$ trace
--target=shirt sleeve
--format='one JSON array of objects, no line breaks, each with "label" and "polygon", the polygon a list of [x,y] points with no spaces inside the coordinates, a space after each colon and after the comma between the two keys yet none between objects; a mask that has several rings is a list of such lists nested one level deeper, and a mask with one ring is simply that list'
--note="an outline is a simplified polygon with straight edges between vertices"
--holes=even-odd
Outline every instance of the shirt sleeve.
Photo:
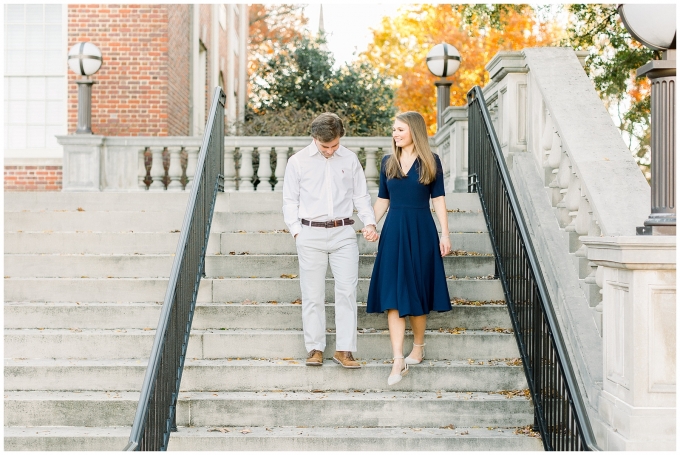
[{"label": "shirt sleeve", "polygon": [[300,193],[300,177],[295,162],[295,158],[292,157],[288,160],[284,176],[283,192],[282,196],[283,202],[283,209],[284,221],[288,228],[290,233],[293,237],[301,231],[301,225],[299,217]]},{"label": "shirt sleeve", "polygon": [[434,181],[430,185],[430,194],[431,198],[441,197],[445,195],[444,179],[442,165],[438,155],[434,154],[434,156],[436,163],[436,176]]},{"label": "shirt sleeve", "polygon": [[388,158],[389,160],[389,155],[386,155],[382,158],[380,170],[379,185],[378,197],[384,199],[389,199],[389,191],[387,185],[387,178],[385,172],[385,168]]},{"label": "shirt sleeve", "polygon": [[367,184],[364,172],[357,156],[354,155],[353,189],[353,203],[357,210],[357,214],[359,218],[365,226],[370,225],[377,225],[375,218],[375,214],[371,204],[371,197],[368,191]]}]

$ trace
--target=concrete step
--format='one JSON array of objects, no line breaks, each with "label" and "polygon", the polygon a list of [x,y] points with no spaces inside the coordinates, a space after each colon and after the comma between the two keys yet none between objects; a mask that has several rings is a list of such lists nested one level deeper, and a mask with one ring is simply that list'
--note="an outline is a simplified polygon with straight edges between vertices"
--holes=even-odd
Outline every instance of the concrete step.
[{"label": "concrete step", "polygon": [[[422,364],[411,367],[407,376],[395,386],[388,386],[386,380],[390,373],[391,365],[388,361],[366,361],[362,368],[350,373],[331,360],[325,360],[323,367],[306,367],[303,360],[229,360],[225,359],[201,360],[188,359],[183,372],[181,391],[271,391],[275,390],[298,391],[328,390],[333,391],[357,390],[444,391],[472,392],[526,389],[526,381],[522,366],[515,359],[467,361],[431,361],[426,359]],[[6,359],[4,366],[4,391],[140,391],[147,365],[148,359],[90,360],[43,359],[20,360]]]},{"label": "concrete step", "polygon": [[[134,233],[38,232],[7,232],[4,237],[5,254],[170,254],[175,252],[180,234],[167,232],[149,233]],[[295,242],[290,234],[270,231],[261,232],[225,233],[210,233],[208,254],[248,253],[253,254],[297,254]],[[487,233],[464,233],[452,232],[450,236],[453,250],[473,252],[484,254],[492,254],[493,250]],[[361,234],[357,234],[360,254],[371,254],[377,251],[378,242],[367,242]]]},{"label": "concrete step", "polygon": [[[4,278],[5,301],[20,302],[163,302],[169,279],[163,278]],[[231,278],[217,279],[203,278],[200,283],[197,302],[241,302],[245,300],[260,302],[277,301],[292,302],[300,298],[300,288],[299,279],[273,278]],[[493,279],[460,278],[447,280],[450,297],[481,301],[502,300],[504,296],[500,282]],[[369,278],[358,278],[357,300],[364,303],[367,299]],[[334,301],[333,279],[326,279],[326,301]]]},{"label": "concrete step", "polygon": [[[112,192],[90,193],[48,192],[12,192],[4,194],[4,211],[9,212],[55,210],[77,211],[78,207],[88,211],[106,210],[115,211],[145,210],[150,211],[185,211],[188,200],[188,192],[152,192],[147,191],[134,193]],[[232,192],[218,193],[217,197],[216,210],[238,212],[248,211],[259,212],[282,212],[282,192],[251,192]],[[478,195],[465,193],[447,193],[446,198],[447,208],[468,211],[476,211],[481,209]],[[376,194],[372,193],[372,202],[376,200]]]},{"label": "concrete step", "polygon": [[[423,451],[471,451],[475,450],[496,451],[534,451],[543,450],[541,439],[521,434],[514,428],[493,428],[457,427],[453,429],[436,427],[430,428],[397,427],[383,428],[309,427],[305,428],[289,427],[257,427],[253,426],[223,427],[179,427],[177,432],[173,432],[170,439],[168,451],[280,451],[284,449],[300,451]],[[60,450],[120,451],[128,443],[130,427],[109,427],[103,428],[81,427],[42,427],[37,431],[31,427],[5,427],[5,450],[31,450],[35,451]]]},{"label": "concrete step", "polygon": [[[157,326],[162,305],[155,303],[120,304],[114,303],[78,303],[6,302],[4,308],[4,325],[5,329],[40,328],[52,329],[67,328],[114,329],[119,328],[142,329]],[[225,328],[230,329],[302,329],[301,305],[279,302],[275,304],[264,302],[255,304],[219,304],[201,303],[197,304],[191,329]],[[458,304],[452,306],[452,311],[440,313],[432,312],[427,316],[428,325],[433,328],[446,327],[464,327],[471,330],[478,330],[488,327],[512,328],[506,305],[487,303],[478,306]],[[365,304],[359,304],[357,328],[382,330],[387,329],[387,319],[385,314],[367,314]],[[335,304],[326,304],[326,328],[335,329]]]},{"label": "concrete step", "polygon": [[[148,358],[156,329],[72,329],[5,329],[4,334],[4,357],[18,359],[29,358],[117,359]],[[307,355],[301,330],[227,330],[213,329],[203,330],[193,329],[191,333],[186,358],[205,359],[238,358],[263,358],[268,359],[291,358],[304,360]],[[427,358],[442,360],[515,358],[520,355],[513,334],[491,331],[442,329],[426,331]],[[392,359],[388,331],[384,330],[373,333],[359,332],[356,357],[363,359]],[[335,333],[329,332],[326,337],[327,343],[324,355],[329,360],[335,351]],[[408,334],[404,346],[410,346],[413,338]]]},{"label": "concrete step", "polygon": [[[4,257],[4,275],[12,277],[57,277],[76,278],[80,277],[97,278],[146,278],[169,277],[174,259],[174,255],[92,255],[52,254],[6,255]],[[280,278],[282,274],[295,275],[299,273],[298,255],[206,255],[206,277],[239,277],[243,276],[272,277]],[[449,255],[444,258],[445,275],[486,276],[495,272],[495,260],[493,256],[472,255],[460,256]],[[375,255],[362,255],[359,259],[359,277],[368,277],[372,275],[375,259]],[[326,277],[332,278],[332,270],[328,265]]]},{"label": "concrete step", "polygon": [[[34,232],[10,232],[5,234],[4,240],[5,254],[163,254],[175,254],[180,236],[180,232],[172,233],[167,232],[147,233],[111,233],[59,232],[38,233]],[[211,233],[209,241],[207,254],[213,254],[220,253],[220,233]]]},{"label": "concrete step", "polygon": [[[183,212],[98,211],[69,212],[65,211],[44,211],[42,212],[5,212],[5,232],[108,232],[128,233],[133,232],[172,232],[181,228],[184,216]],[[257,232],[261,230],[284,230],[288,228],[284,223],[282,213],[264,212],[223,212],[215,211],[210,232],[216,233],[244,231]],[[448,219],[450,232],[487,232],[483,214],[476,212],[449,212]],[[355,214],[355,229],[360,229],[363,225]],[[384,219],[378,223],[378,229],[381,229]],[[433,220],[437,216],[432,212]]]},{"label": "concrete step", "polygon": [[[295,242],[291,235],[287,233],[257,232],[242,232],[240,233],[222,233],[220,237],[221,245],[220,249],[222,254],[233,252],[237,254],[246,252],[252,254],[297,254]],[[450,237],[452,245],[452,250],[474,252],[482,254],[494,254],[487,232],[476,233],[462,232],[454,232],[450,226],[451,233]],[[378,242],[368,242],[358,233],[358,243],[360,254],[373,253],[377,251]]]},{"label": "concrete step", "polygon": [[[181,392],[178,401],[177,424],[181,426],[280,426],[284,425],[326,427],[437,427],[450,424],[456,427],[518,427],[533,424],[533,410],[531,401],[523,397],[507,398],[501,394],[481,392],[352,392],[284,392]],[[89,427],[124,426],[133,420],[139,394],[135,392],[5,392],[4,426],[85,426]]]}]

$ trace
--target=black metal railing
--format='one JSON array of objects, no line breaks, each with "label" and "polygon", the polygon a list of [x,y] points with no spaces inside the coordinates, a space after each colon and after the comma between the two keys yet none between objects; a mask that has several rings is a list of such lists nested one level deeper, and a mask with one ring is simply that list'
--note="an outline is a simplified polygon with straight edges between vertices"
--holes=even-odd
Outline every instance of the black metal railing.
[{"label": "black metal railing", "polygon": [[164,301],[128,445],[124,450],[166,450],[171,431],[176,431],[176,414],[179,391],[199,285],[205,269],[205,255],[218,191],[224,191],[224,106],[226,97],[220,86],[216,87],[204,136],[198,159],[196,172],[187,207]]},{"label": "black metal railing", "polygon": [[469,178],[468,191],[479,194],[496,259],[496,275],[501,281],[534,406],[535,418],[534,427],[540,433],[546,450],[574,451],[579,450],[598,450],[588,417],[543,277],[536,254],[527,229],[500,145],[495,132],[480,87],[475,87],[467,94],[469,119],[468,130]]}]

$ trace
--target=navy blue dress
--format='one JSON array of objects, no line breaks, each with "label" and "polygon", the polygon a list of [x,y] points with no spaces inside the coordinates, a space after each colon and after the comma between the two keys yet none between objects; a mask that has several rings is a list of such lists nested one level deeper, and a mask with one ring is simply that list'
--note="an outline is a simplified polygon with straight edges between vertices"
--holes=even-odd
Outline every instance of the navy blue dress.
[{"label": "navy blue dress", "polygon": [[430,207],[430,199],[445,195],[442,166],[438,156],[434,154],[437,167],[436,179],[428,185],[424,185],[419,182],[420,163],[417,158],[404,178],[387,179],[385,173],[386,155],[382,161],[378,197],[390,200],[390,205],[379,240],[378,249],[368,293],[367,313],[379,313],[391,309],[398,309],[400,317],[425,315],[432,311],[450,311],[451,307],[444,268],[439,246],[439,237]]}]

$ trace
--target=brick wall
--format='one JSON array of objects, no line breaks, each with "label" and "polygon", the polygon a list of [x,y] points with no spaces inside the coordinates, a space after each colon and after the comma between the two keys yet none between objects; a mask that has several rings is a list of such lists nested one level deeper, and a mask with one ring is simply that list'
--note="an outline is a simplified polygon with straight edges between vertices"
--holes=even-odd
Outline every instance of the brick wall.
[{"label": "brick wall", "polygon": [[62,165],[6,165],[4,168],[4,191],[60,191],[62,187]]},{"label": "brick wall", "polygon": [[[92,128],[95,134],[110,136],[165,136],[169,134],[168,114],[169,110],[168,89],[168,5],[126,5],[104,4],[100,5],[68,5],[68,47],[80,41],[90,41],[99,47],[103,55],[103,66],[93,78],[97,83],[93,86],[92,109]],[[69,71],[68,122],[69,135],[75,131],[77,124],[77,88],[74,82],[78,76]]]},{"label": "brick wall", "polygon": [[168,62],[169,66],[168,77],[168,136],[184,136],[190,134],[190,60],[191,12],[190,5],[186,4],[167,5],[168,13]]}]

